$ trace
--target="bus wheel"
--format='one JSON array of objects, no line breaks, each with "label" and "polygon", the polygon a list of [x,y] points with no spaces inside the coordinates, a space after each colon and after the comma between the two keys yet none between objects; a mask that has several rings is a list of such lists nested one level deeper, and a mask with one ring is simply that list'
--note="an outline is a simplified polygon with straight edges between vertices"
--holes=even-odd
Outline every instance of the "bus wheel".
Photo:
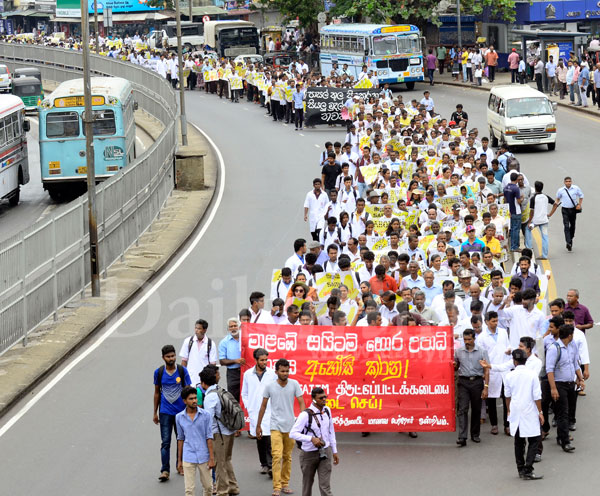
[{"label": "bus wheel", "polygon": [[9,204],[12,206],[17,206],[20,200],[20,187],[17,187],[13,194],[9,199]]},{"label": "bus wheel", "polygon": [[56,202],[60,201],[61,197],[61,189],[58,187],[53,186],[47,188],[48,193],[52,200]]},{"label": "bus wheel", "polygon": [[415,84],[414,80],[413,82],[406,82],[407,89],[410,91],[414,90]]}]

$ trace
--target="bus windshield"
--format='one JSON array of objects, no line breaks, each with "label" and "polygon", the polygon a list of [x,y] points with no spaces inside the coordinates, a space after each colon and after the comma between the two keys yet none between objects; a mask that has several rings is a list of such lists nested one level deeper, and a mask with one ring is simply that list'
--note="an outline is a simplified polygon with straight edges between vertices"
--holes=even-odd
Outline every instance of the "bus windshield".
[{"label": "bus windshield", "polygon": [[543,115],[551,115],[553,112],[550,102],[547,98],[541,97],[527,97],[525,98],[509,99],[507,102],[507,117],[519,117]]},{"label": "bus windshield", "polygon": [[69,111],[67,112],[58,112],[48,113],[46,117],[46,137],[51,138],[78,137],[80,133],[79,128],[79,114],[74,111]]},{"label": "bus windshield", "polygon": [[374,36],[372,42],[373,40],[373,55],[389,55],[397,53],[396,36],[389,35],[387,36]]},{"label": "bus windshield", "polygon": [[397,37],[398,49],[399,53],[419,53],[421,52],[419,36],[415,34],[411,35],[399,36]]}]

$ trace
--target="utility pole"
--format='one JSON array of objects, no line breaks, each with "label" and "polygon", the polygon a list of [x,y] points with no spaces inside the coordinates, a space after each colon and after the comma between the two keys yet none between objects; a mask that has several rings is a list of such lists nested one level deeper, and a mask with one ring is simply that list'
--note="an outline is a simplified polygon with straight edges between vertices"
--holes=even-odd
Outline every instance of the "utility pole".
[{"label": "utility pole", "polygon": [[458,34],[457,32],[458,38],[458,47],[462,49],[462,38],[461,17],[461,9],[460,0],[457,0],[457,28]]},{"label": "utility pole", "polygon": [[93,135],[93,123],[91,85],[89,64],[90,60],[89,37],[89,23],[88,4],[87,0],[80,0],[82,20],[83,72],[84,102],[85,109],[83,119],[86,138],[86,154],[87,176],[88,204],[89,228],[90,254],[90,266],[92,297],[100,297],[99,271],[98,238],[96,216],[95,170]]},{"label": "utility pole", "polygon": [[177,36],[178,68],[180,91],[180,109],[181,129],[182,145],[186,147],[188,143],[187,132],[187,125],[185,111],[185,96],[183,80],[183,68],[182,45],[180,0],[175,0],[176,10]]},{"label": "utility pole", "polygon": [[192,0],[188,0],[189,4],[189,21],[190,23],[193,22],[193,15],[192,10],[193,6],[193,2]]},{"label": "utility pole", "polygon": [[94,11],[95,33],[95,40],[96,54],[99,54],[99,34],[98,13],[98,9],[97,0],[94,0]]}]

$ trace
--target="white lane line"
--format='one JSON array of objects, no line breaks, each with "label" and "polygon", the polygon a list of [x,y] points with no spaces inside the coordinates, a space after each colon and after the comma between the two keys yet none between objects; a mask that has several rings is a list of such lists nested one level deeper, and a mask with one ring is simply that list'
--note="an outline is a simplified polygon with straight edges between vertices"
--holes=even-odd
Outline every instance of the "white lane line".
[{"label": "white lane line", "polygon": [[299,133],[299,135],[304,137],[305,135],[301,133]]},{"label": "white lane line", "polygon": [[317,144],[313,145],[317,148],[320,148],[320,145]]},{"label": "white lane line", "polygon": [[216,152],[218,158],[221,177],[217,200],[209,215],[207,220],[192,242],[186,250],[170,269],[159,278],[120,319],[101,335],[99,339],[64,368],[43,388],[16,413],[8,421],[0,430],[0,439],[13,426],[67,375],[81,362],[102,345],[105,340],[109,337],[137,311],[162,285],[181,265],[195,249],[212,223],[215,217],[223,198],[225,183],[225,167],[222,155],[214,142],[203,130],[192,124],[209,142]]}]

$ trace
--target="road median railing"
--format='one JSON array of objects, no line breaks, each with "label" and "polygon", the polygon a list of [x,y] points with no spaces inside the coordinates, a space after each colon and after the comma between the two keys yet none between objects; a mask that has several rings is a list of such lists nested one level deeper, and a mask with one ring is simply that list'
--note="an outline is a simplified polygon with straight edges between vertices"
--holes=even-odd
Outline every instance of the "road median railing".
[{"label": "road median railing", "polygon": [[[57,318],[57,312],[76,296],[83,296],[90,279],[87,194],[58,208],[49,215],[10,238],[0,243],[0,355],[21,340],[26,344],[28,334],[49,317]],[[140,237],[158,216],[174,187],[174,157],[177,146],[177,126],[179,111],[176,96],[167,81],[157,74],[135,65],[92,54],[90,64],[92,76],[112,76],[125,78],[133,83],[134,97],[139,106],[161,122],[164,128],[152,145],[130,165],[97,187],[97,216],[100,270],[104,275],[113,263],[123,259],[126,250],[138,242]],[[7,64],[11,70],[21,67],[40,67],[44,79],[60,82],[82,76],[82,52],[35,46],[0,43],[0,61]]]}]

